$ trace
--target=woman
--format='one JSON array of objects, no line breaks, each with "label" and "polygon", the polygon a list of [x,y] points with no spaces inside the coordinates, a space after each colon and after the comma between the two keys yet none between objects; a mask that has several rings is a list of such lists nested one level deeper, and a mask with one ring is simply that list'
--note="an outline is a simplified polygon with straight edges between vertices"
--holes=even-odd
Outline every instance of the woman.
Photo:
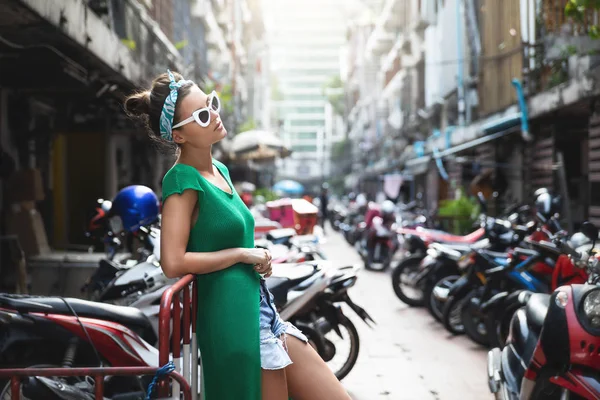
[{"label": "woman", "polygon": [[227,168],[212,158],[211,147],[228,134],[219,117],[220,103],[215,91],[207,95],[195,84],[170,71],[155,79],[150,90],[132,95],[124,102],[127,114],[145,119],[151,137],[164,143],[178,146],[177,162],[165,175],[162,188],[163,196],[161,247],[161,263],[165,275],[170,278],[196,273],[198,285],[198,340],[202,360],[204,395],[206,400],[283,400],[290,396],[297,400],[326,400],[349,399],[348,395],[325,363],[312,348],[303,334],[291,324],[282,322],[275,310],[272,298],[259,274],[271,275],[271,257],[267,250],[254,248],[254,219],[233,188]]}]

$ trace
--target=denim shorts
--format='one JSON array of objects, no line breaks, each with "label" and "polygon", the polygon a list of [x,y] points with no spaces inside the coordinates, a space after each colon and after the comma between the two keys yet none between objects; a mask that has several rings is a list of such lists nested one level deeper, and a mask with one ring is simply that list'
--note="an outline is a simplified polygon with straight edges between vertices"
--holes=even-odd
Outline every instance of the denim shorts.
[{"label": "denim shorts", "polygon": [[260,290],[260,342],[261,364],[262,369],[271,370],[276,370],[284,368],[293,363],[288,355],[285,334],[293,336],[302,341],[308,344],[308,339],[302,332],[289,322],[284,322],[279,315],[274,304],[273,295],[269,292],[264,279],[261,279]]}]

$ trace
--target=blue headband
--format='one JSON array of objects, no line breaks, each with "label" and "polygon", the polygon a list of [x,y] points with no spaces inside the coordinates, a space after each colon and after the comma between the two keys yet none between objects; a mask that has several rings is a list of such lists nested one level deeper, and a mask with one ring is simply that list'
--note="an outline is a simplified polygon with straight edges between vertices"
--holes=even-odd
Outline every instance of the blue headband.
[{"label": "blue headband", "polygon": [[160,131],[162,138],[168,141],[172,141],[172,129],[175,111],[175,108],[178,96],[178,89],[187,84],[193,84],[193,81],[182,79],[176,82],[174,76],[170,70],[167,70],[170,81],[169,87],[171,90],[169,94],[165,99],[161,114],[159,123],[160,125]]}]

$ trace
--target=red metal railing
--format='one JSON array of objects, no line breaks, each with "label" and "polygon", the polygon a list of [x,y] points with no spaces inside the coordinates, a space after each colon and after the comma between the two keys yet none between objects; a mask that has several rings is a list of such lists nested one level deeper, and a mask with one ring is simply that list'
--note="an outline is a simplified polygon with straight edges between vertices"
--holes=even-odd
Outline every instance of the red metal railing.
[{"label": "red metal railing", "polygon": [[[187,275],[165,290],[162,296],[159,314],[159,367],[124,367],[38,368],[0,369],[0,378],[9,378],[11,382],[11,394],[13,400],[20,400],[20,379],[29,376],[59,376],[63,377],[72,376],[93,376],[95,380],[95,399],[103,399],[104,390],[103,377],[119,375],[131,376],[140,375],[155,375],[160,367],[164,366],[172,359],[176,370],[166,375],[173,379],[172,390],[173,398],[177,398],[181,390],[184,400],[197,400],[199,391],[198,364],[198,348],[196,337],[197,284],[194,275]],[[168,397],[169,387],[166,383],[166,377],[162,377],[157,386],[157,393],[159,398]],[[182,366],[182,347],[183,342],[183,374],[181,374]],[[183,330],[181,323],[183,317]]]},{"label": "red metal railing", "polygon": [[[162,295],[159,318],[159,365],[163,366],[170,361],[169,338],[171,339],[172,357],[176,372],[180,372],[183,363],[183,376],[190,384],[193,400],[197,400],[198,392],[198,348],[196,336],[197,285],[195,275],[186,275],[166,290]],[[164,397],[168,395],[168,386],[163,378],[158,385],[158,397]],[[178,393],[178,383],[174,381],[172,389],[173,393]],[[181,321],[183,311],[183,331]],[[183,342],[183,361],[181,344]],[[190,297],[190,284],[192,293]]]},{"label": "red metal railing", "polygon": [[[20,400],[20,381],[22,377],[37,376],[50,377],[59,376],[63,377],[72,376],[93,376],[95,381],[95,396],[96,400],[103,399],[104,389],[104,384],[103,377],[119,375],[124,376],[155,375],[158,369],[155,367],[98,367],[94,368],[33,368],[11,369],[0,369],[0,378],[10,378],[11,382],[11,400]],[[184,400],[189,400],[193,397],[189,384],[182,375],[174,371],[168,374],[174,381],[183,393]]]}]

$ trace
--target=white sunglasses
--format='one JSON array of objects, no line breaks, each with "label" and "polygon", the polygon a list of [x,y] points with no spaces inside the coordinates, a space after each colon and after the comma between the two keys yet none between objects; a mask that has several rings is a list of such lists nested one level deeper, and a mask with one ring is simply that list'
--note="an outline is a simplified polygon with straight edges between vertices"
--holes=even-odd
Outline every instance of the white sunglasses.
[{"label": "white sunglasses", "polygon": [[219,114],[220,108],[220,101],[217,95],[216,91],[212,91],[208,99],[208,106],[194,111],[190,117],[182,121],[175,125],[172,129],[175,129],[194,121],[202,127],[207,127],[210,123],[211,118],[210,113],[211,110]]}]

